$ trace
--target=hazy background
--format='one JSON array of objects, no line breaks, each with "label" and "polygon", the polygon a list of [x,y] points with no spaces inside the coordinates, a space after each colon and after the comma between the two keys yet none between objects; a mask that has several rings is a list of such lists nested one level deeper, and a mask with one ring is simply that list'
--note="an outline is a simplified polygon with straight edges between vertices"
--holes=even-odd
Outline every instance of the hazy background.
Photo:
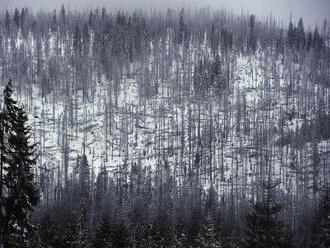
[{"label": "hazy background", "polygon": [[0,0],[0,8],[26,7],[30,7],[35,11],[42,9],[49,9],[60,8],[63,2],[64,5],[72,10],[77,8],[84,9],[105,6],[114,10],[123,9],[141,8],[146,10],[154,8],[165,8],[170,7],[174,8],[187,7],[191,7],[191,8],[203,6],[203,7],[208,6],[212,9],[218,9],[225,8],[238,13],[242,11],[246,12],[253,13],[259,16],[268,16],[271,12],[274,17],[279,18],[286,22],[290,19],[290,13],[295,21],[300,17],[303,17],[306,25],[313,25],[318,24],[319,26],[323,24],[324,19],[330,19],[330,0]]}]

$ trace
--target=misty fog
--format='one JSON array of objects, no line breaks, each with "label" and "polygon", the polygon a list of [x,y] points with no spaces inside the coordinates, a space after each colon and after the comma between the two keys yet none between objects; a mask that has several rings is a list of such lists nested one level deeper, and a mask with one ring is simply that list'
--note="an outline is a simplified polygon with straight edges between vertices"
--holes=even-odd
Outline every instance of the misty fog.
[{"label": "misty fog", "polygon": [[114,0],[96,0],[92,1],[88,0],[65,0],[61,1],[41,0],[0,0],[5,4],[2,4],[2,8],[9,8],[29,6],[31,8],[35,11],[42,9],[50,9],[59,8],[63,4],[71,9],[85,9],[87,8],[104,6],[115,10],[118,9],[142,9],[146,10],[155,8],[160,9],[164,9],[169,7],[174,8],[189,7],[189,8],[209,6],[211,10],[224,8],[231,10],[237,13],[242,11],[252,13],[261,16],[268,16],[270,13],[285,22],[289,21],[290,15],[295,22],[300,16],[304,18],[306,25],[314,26],[316,24],[320,26],[323,24],[324,19],[329,19],[330,7],[330,0],[275,0],[207,0],[203,1],[193,0],[168,0],[164,1],[158,0],[124,0],[120,1]]}]

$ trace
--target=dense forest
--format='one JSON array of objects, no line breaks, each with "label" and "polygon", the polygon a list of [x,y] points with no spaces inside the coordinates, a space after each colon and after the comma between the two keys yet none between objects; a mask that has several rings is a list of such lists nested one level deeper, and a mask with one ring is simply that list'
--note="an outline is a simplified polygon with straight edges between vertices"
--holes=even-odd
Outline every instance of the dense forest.
[{"label": "dense forest", "polygon": [[0,248],[145,248],[217,248],[330,248],[330,27],[327,21],[316,27],[305,27],[303,19],[282,23],[272,16],[260,17],[246,13],[234,14],[225,10],[193,9],[114,12],[105,8],[86,11],[70,10],[64,6],[58,11],[33,13],[29,8],[7,10],[0,14],[0,109]]}]

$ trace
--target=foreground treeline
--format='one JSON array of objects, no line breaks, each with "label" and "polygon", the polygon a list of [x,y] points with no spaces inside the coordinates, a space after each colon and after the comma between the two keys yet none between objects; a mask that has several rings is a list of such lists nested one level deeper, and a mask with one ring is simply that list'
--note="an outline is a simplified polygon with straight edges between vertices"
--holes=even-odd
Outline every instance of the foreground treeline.
[{"label": "foreground treeline", "polygon": [[[4,12],[0,19],[0,74],[3,82],[13,79],[16,97],[11,96],[12,87],[9,83],[3,94],[2,112],[1,161],[1,241],[5,247],[249,247],[329,247],[329,192],[330,84],[329,27],[326,21],[321,27],[306,28],[302,19],[281,27],[273,18],[258,18],[253,15],[234,15],[224,11],[212,12],[206,9],[157,12],[110,13],[105,8],[84,12],[70,11],[63,6],[59,11],[32,13],[27,9]],[[24,105],[24,110],[14,101],[17,97]],[[26,113],[29,117],[31,128],[27,127]]]}]

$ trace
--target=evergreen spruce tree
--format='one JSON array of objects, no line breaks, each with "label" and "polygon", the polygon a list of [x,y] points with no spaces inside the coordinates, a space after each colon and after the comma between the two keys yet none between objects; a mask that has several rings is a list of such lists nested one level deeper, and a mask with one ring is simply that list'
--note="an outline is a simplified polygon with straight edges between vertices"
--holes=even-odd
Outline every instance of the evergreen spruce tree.
[{"label": "evergreen spruce tree", "polygon": [[80,56],[82,51],[81,35],[81,31],[79,26],[77,25],[75,28],[73,36],[73,47],[75,52],[77,56]]},{"label": "evergreen spruce tree", "polygon": [[181,44],[184,42],[185,29],[184,16],[184,10],[183,8],[180,12],[179,21],[179,32],[178,43]]},{"label": "evergreen spruce tree", "polygon": [[65,231],[64,238],[64,243],[66,248],[84,248],[88,247],[88,235],[86,231],[83,226],[83,221],[82,219],[83,217],[80,210],[79,209],[78,213],[74,212],[71,216],[71,217]]},{"label": "evergreen spruce tree", "polygon": [[20,16],[19,12],[17,8],[15,8],[13,20],[16,28],[17,27],[18,29],[20,21]]},{"label": "evergreen spruce tree", "polygon": [[312,41],[313,37],[312,32],[308,32],[306,40],[306,48],[308,52],[312,46]]},{"label": "evergreen spruce tree", "polygon": [[61,231],[62,231],[59,226],[54,223],[50,215],[46,214],[44,218],[41,221],[39,226],[40,246],[44,248],[49,248],[47,247],[55,248],[59,248],[64,247],[64,245]]},{"label": "evergreen spruce tree", "polygon": [[289,27],[287,33],[287,43],[290,49],[291,47],[292,49],[292,47],[294,43],[295,38],[294,37],[294,27],[291,21],[290,20]]},{"label": "evergreen spruce tree", "polygon": [[197,242],[199,248],[218,248],[222,247],[215,229],[215,226],[214,221],[211,214],[208,214],[208,215],[204,223],[202,224],[200,232],[197,238]]},{"label": "evergreen spruce tree", "polygon": [[250,32],[248,42],[248,48],[251,53],[255,52],[257,47],[257,42],[255,32],[255,16],[253,15],[251,15],[249,21],[249,26]]},{"label": "evergreen spruce tree", "polygon": [[93,242],[93,247],[96,248],[107,248],[111,247],[110,234],[110,230],[111,226],[108,218],[104,217],[101,222],[97,228]]},{"label": "evergreen spruce tree", "polygon": [[5,24],[6,30],[8,33],[9,34],[11,27],[11,18],[9,13],[7,9],[6,11],[5,18]]},{"label": "evergreen spruce tree", "polygon": [[36,162],[36,144],[30,144],[29,140],[30,136],[30,128],[27,123],[28,119],[26,114],[23,108],[18,106],[16,101],[12,97],[12,85],[10,80],[4,91],[4,95],[3,126],[3,142],[4,146],[2,148],[4,168],[3,183],[6,193],[3,197],[4,206],[3,227],[2,241],[5,247],[28,247],[28,237],[34,228],[31,222],[31,215],[34,206],[38,203],[39,197],[39,192],[33,181],[32,167]]},{"label": "evergreen spruce tree", "polygon": [[325,248],[330,247],[330,187],[329,190],[328,188],[320,201],[320,202],[316,215],[312,231],[312,236],[311,241],[310,248]]},{"label": "evergreen spruce tree", "polygon": [[221,65],[220,56],[217,54],[212,65],[211,80],[214,89],[216,93],[220,96],[221,96],[222,92],[225,87],[225,83],[222,76],[222,70]]},{"label": "evergreen spruce tree", "polygon": [[278,184],[279,183],[272,183],[269,179],[267,183],[262,183],[263,193],[262,200],[255,203],[253,203],[253,207],[252,212],[246,216],[245,224],[246,224],[243,236],[242,246],[248,248],[289,248],[294,247],[292,235],[287,226],[276,218],[276,216],[282,209],[283,205],[274,201],[273,196],[273,191]]},{"label": "evergreen spruce tree", "polygon": [[76,247],[79,236],[79,232],[77,223],[76,223],[74,218],[70,217],[72,218],[69,221],[69,222],[65,228],[64,236],[63,240],[65,245],[65,247],[71,248]]},{"label": "evergreen spruce tree", "polygon": [[119,218],[116,223],[113,224],[110,229],[110,233],[109,236],[113,247],[118,248],[124,248],[129,247],[129,233],[126,225],[123,219]]},{"label": "evergreen spruce tree", "polygon": [[62,3],[61,11],[61,15],[63,24],[67,23],[66,22],[66,11],[64,6]]},{"label": "evergreen spruce tree", "polygon": [[305,46],[305,34],[303,20],[304,19],[300,18],[297,28],[297,29],[296,46],[298,50],[303,49]]},{"label": "evergreen spruce tree", "polygon": [[86,155],[84,153],[82,157],[81,157],[79,166],[78,170],[78,174],[79,178],[78,177],[79,182],[79,186],[78,190],[79,194],[79,199],[81,203],[87,203],[89,199],[90,195],[90,170]]},{"label": "evergreen spruce tree", "polygon": [[207,82],[208,80],[206,71],[205,66],[205,61],[201,60],[200,59],[198,66],[195,67],[194,72],[194,90],[197,97],[205,97],[205,96],[207,93],[208,88],[208,84]]}]

